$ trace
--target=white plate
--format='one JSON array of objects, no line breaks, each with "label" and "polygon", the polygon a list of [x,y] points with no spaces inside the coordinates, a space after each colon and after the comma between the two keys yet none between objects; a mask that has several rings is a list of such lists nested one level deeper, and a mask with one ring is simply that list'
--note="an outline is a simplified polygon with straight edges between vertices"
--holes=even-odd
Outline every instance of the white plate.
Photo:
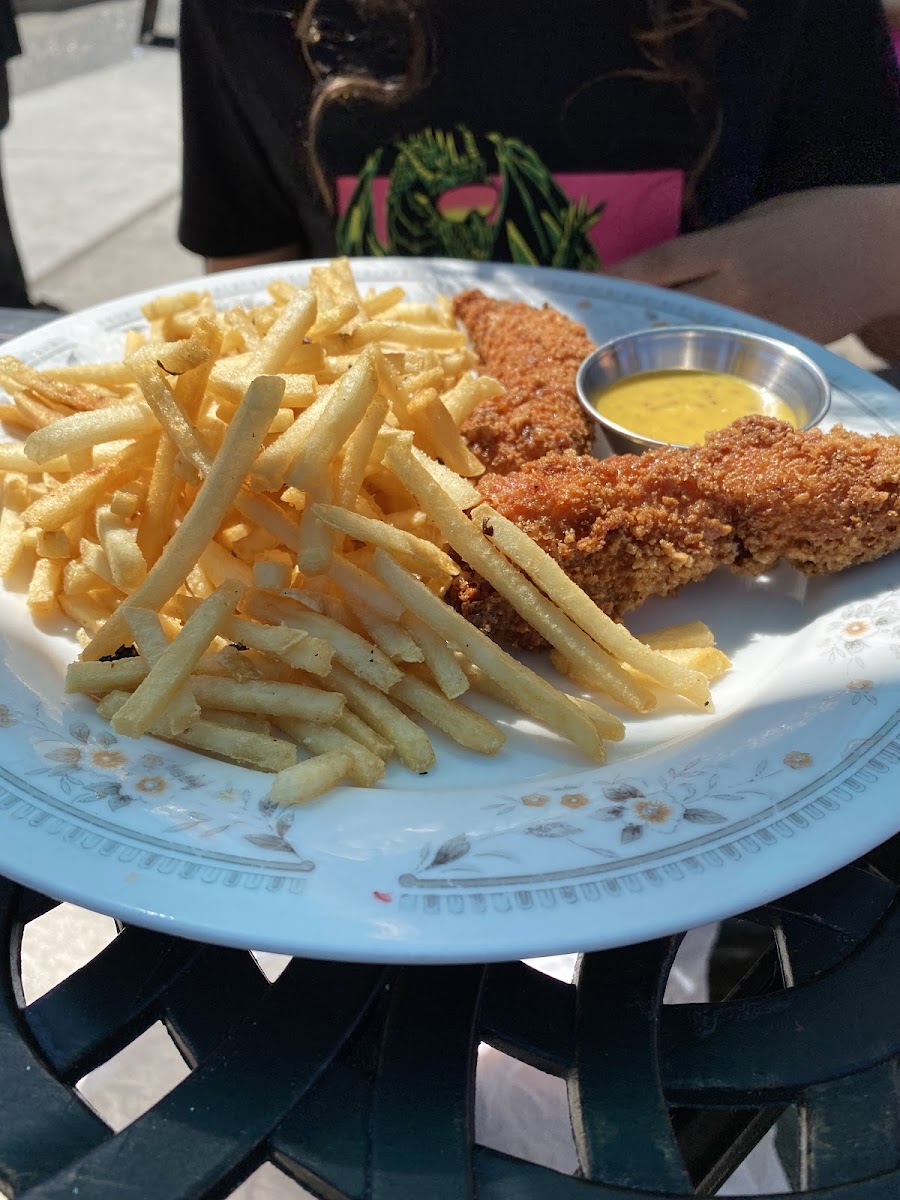
[{"label": "white plate", "polygon": [[[19,594],[0,593],[0,871],[51,895],[171,933],[237,946],[336,959],[422,963],[512,959],[642,941],[741,911],[813,881],[900,830],[896,769],[900,759],[900,555],[834,577],[808,581],[786,569],[758,581],[722,573],[672,599],[648,603],[632,622],[643,629],[695,617],[708,621],[735,667],[715,688],[715,715],[672,710],[630,722],[627,737],[602,768],[589,764],[541,730],[518,721],[499,757],[484,761],[437,738],[439,766],[425,779],[393,767],[377,790],[343,789],[298,811],[272,811],[265,777],[154,741],[118,738],[83,699],[63,696],[62,679],[74,643],[34,628]],[[582,321],[597,341],[658,321],[719,323],[778,333],[764,323],[679,295],[575,273],[456,262],[374,258],[354,264],[361,285],[403,285],[414,300],[478,285],[498,297],[550,303]],[[140,295],[55,322],[4,348],[37,366],[119,357],[124,331],[140,322]],[[877,378],[800,339],[790,338],[815,357],[836,387],[830,417],[867,432],[892,431],[899,395]],[[209,286],[219,304],[251,299],[275,276],[303,280],[305,264],[225,274],[187,286]]]}]

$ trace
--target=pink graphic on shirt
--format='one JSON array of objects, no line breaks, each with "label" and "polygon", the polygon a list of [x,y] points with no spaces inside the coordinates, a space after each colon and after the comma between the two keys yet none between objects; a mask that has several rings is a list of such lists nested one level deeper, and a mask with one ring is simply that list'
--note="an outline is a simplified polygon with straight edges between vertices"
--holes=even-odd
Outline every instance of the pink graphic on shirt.
[{"label": "pink graphic on shirt", "polygon": [[[554,176],[556,182],[573,202],[582,200],[591,208],[605,201],[605,209],[591,231],[591,240],[603,264],[609,266],[629,256],[673,238],[679,231],[684,182],[683,171],[667,170],[603,173],[561,173]],[[497,213],[500,178],[494,175],[487,183],[457,188],[441,197],[437,205],[444,215],[451,217],[473,210],[480,212],[490,223]],[[377,234],[383,244],[387,244],[386,207],[390,181],[388,176],[377,176],[371,182],[371,195]],[[347,211],[357,183],[356,177],[342,176],[337,178],[337,201],[340,216]]]}]

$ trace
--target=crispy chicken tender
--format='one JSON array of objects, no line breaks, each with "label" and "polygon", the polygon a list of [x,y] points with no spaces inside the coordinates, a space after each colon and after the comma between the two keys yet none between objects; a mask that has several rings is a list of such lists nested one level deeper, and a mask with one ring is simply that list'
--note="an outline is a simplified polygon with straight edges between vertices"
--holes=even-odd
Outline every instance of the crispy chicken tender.
[{"label": "crispy chicken tender", "polygon": [[482,402],[461,428],[472,451],[489,471],[503,475],[547,454],[569,450],[582,454],[590,452],[593,434],[592,425],[578,403],[574,382],[578,365],[594,347],[583,328],[552,308],[537,309],[522,303],[494,301],[476,289],[459,294],[454,301],[454,314],[465,326],[486,373],[498,379],[507,391],[496,399]]},{"label": "crispy chicken tender", "polygon": [[[845,429],[798,431],[774,418],[749,415],[710,437],[704,445],[685,450],[672,448],[599,460],[577,454],[551,454],[507,475],[485,474],[478,488],[497,509],[529,533],[606,612],[617,617],[652,596],[665,596],[723,566],[749,574],[763,573],[783,560],[808,575],[834,572],[881,557],[900,548],[900,438],[862,435]],[[471,621],[497,638],[530,649],[541,641],[487,584],[468,570],[456,581],[451,600]]]}]

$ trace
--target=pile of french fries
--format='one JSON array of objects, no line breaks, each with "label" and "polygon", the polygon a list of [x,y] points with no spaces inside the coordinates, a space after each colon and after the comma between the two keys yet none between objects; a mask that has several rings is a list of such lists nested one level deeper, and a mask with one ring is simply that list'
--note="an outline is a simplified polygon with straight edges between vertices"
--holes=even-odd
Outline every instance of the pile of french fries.
[{"label": "pile of french fries", "polygon": [[149,734],[274,775],[270,798],[281,805],[305,801],[343,783],[374,787],[394,754],[410,772],[426,773],[436,761],[423,721],[474,753],[495,754],[504,745],[504,731],[461,699],[470,689],[487,694],[555,731],[595,762],[604,760],[606,742],[623,737],[623,722],[593,700],[555,688],[475,628],[441,598],[464,561],[486,578],[551,645],[554,665],[580,687],[634,711],[647,712],[664,690],[708,706],[710,680],[728,665],[699,622],[639,640],[604,614],[532,540],[484,502],[473,481],[482,471],[459,431],[476,404],[501,392],[498,382],[474,373],[475,358],[444,297],[431,304],[408,304],[400,287],[361,295],[346,259],[311,269],[308,287],[273,282],[266,303],[217,311],[208,293],[161,296],[144,307],[147,329],[128,334],[123,361],[35,370],[12,358],[0,359],[0,383],[9,398],[0,417],[23,441],[1,444],[0,577],[27,577],[27,602],[36,619],[62,613],[77,624],[81,655],[67,670],[66,691],[91,695],[119,735]]}]

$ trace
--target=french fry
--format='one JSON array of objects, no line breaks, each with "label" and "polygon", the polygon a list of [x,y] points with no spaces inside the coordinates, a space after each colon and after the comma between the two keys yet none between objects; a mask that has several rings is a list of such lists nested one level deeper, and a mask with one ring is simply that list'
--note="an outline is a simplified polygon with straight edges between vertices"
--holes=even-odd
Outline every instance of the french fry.
[{"label": "french fry", "polygon": [[352,509],[356,503],[363,484],[368,466],[374,452],[375,440],[388,414],[388,402],[377,394],[371,401],[363,416],[344,444],[336,485],[336,503],[344,509]]},{"label": "french fry", "polygon": [[[196,335],[188,338],[163,344],[154,348],[153,353],[157,366],[169,376],[179,376],[201,365],[209,360],[210,354],[208,347]],[[134,371],[133,360],[129,360],[125,363]]]},{"label": "french fry", "polygon": [[297,291],[281,311],[265,336],[251,354],[247,369],[247,377],[251,380],[254,376],[274,374],[286,365],[295,349],[303,340],[316,318],[317,308],[315,295],[310,291],[305,289]]},{"label": "french fry", "polygon": [[55,559],[37,558],[28,589],[27,606],[34,617],[47,617],[58,610],[57,595],[60,589],[63,568],[61,562]]},{"label": "french fry", "polygon": [[244,599],[243,609],[260,620],[283,623],[289,628],[301,630],[325,642],[332,647],[336,661],[377,689],[387,691],[402,679],[402,674],[378,648],[328,616],[312,611],[296,601],[285,597],[275,597],[260,593],[252,593]]},{"label": "french fry", "polygon": [[26,523],[51,532],[61,529],[70,522],[87,512],[97,498],[108,491],[114,481],[129,470],[150,445],[149,441],[140,440],[119,450],[110,462],[103,466],[95,466],[59,483],[55,488],[34,500],[24,511],[22,515]]},{"label": "french fry", "polygon": [[625,727],[621,720],[592,701],[582,697],[572,697],[573,701],[589,718],[600,736],[605,740],[622,741],[625,735]]},{"label": "french fry", "polygon": [[727,656],[715,646],[696,646],[692,647],[678,647],[664,648],[659,652],[676,664],[701,673],[710,681],[717,679],[731,668],[731,662]]},{"label": "french fry", "polygon": [[[110,565],[105,553],[100,546],[86,538],[82,538],[79,544],[80,561],[91,573],[109,585],[116,586]],[[121,593],[122,589],[118,589]]]},{"label": "french fry", "polygon": [[659,650],[714,646],[714,638],[711,630],[702,621],[691,621],[680,624],[667,626],[651,631],[637,634],[638,639],[651,648]]},{"label": "french fry", "polygon": [[465,443],[452,417],[433,388],[427,388],[412,398],[407,407],[410,424],[416,433],[418,443],[434,458],[446,464],[449,469],[463,476],[476,477],[484,473],[484,468]]},{"label": "french fry", "polygon": [[305,491],[319,478],[360,423],[374,397],[377,384],[377,377],[371,354],[365,352],[337,383],[329,394],[328,399],[303,441],[293,462],[286,472],[286,482]]},{"label": "french fry", "polygon": [[429,303],[407,302],[400,287],[361,296],[348,259],[310,268],[307,288],[276,279],[263,303],[218,312],[208,291],[161,296],[145,306],[149,329],[126,338],[127,361],[40,370],[0,355],[0,384],[12,400],[0,417],[26,437],[23,445],[1,445],[0,577],[26,581],[28,604],[38,618],[60,610],[75,622],[83,656],[67,670],[66,691],[94,696],[99,712],[127,737],[147,733],[239,765],[276,774],[269,797],[276,804],[302,803],[343,782],[374,788],[394,753],[409,770],[428,772],[436,759],[424,721],[475,753],[499,754],[505,733],[459,698],[472,688],[551,728],[595,762],[624,734],[624,724],[590,698],[565,694],[503,651],[440,598],[462,568],[477,571],[552,647],[551,660],[580,686],[646,712],[665,691],[704,704],[712,679],[730,666],[699,621],[634,638],[600,611],[528,537],[487,505],[471,480],[483,471],[459,430],[479,405],[502,394],[501,384],[472,372],[477,362],[446,296]]},{"label": "french fry", "polygon": [[421,647],[400,624],[385,619],[364,605],[356,605],[355,615],[367,634],[392,662],[414,663],[423,662],[425,657]]},{"label": "french fry", "polygon": [[[201,718],[175,737],[166,738],[176,743],[205,752],[235,764],[274,773],[287,769],[296,762],[296,747],[286,740],[245,729],[239,729]],[[129,698],[127,693],[117,695],[113,692],[97,707],[102,715],[113,721]],[[167,737],[155,728],[150,731],[156,736]]]},{"label": "french fry", "polygon": [[637,711],[646,712],[656,703],[653,694],[627,675],[617,663],[550,601],[495,548],[478,526],[469,520],[458,508],[451,497],[413,456],[407,447],[396,445],[387,450],[386,461],[418,499],[420,504],[440,528],[448,542],[460,556],[497,590],[520,615],[566,659],[577,664],[580,674],[592,673],[594,683],[621,703]]},{"label": "french fry", "polygon": [[131,692],[146,678],[150,668],[149,663],[141,657],[126,657],[111,661],[76,661],[69,664],[66,673],[65,690],[67,694],[79,693],[102,694],[117,690]]},{"label": "french fry", "polygon": [[262,559],[255,562],[252,567],[252,582],[254,587],[261,590],[281,590],[290,586],[293,568],[289,561],[271,560]]},{"label": "french fry", "polygon": [[97,496],[106,491],[113,468],[93,468],[61,483],[51,492],[35,500],[23,513],[23,520],[29,524],[48,531],[58,530],[90,507]]},{"label": "french fry", "polygon": [[460,510],[467,510],[482,502],[483,498],[477,488],[466,479],[421,451],[418,447],[412,446],[411,450],[413,458],[453,500]]},{"label": "french fry", "polygon": [[391,695],[419,714],[459,744],[477,753],[491,755],[499,751],[506,739],[502,731],[486,718],[464,705],[448,698],[444,693],[414,675],[408,674],[391,691]]},{"label": "french fry", "polygon": [[300,525],[291,513],[281,505],[264,496],[254,495],[243,489],[235,499],[235,507],[240,514],[271,534],[280,543],[287,547],[295,548],[300,535]]},{"label": "french fry", "polygon": [[148,321],[160,319],[197,306],[201,300],[201,294],[193,290],[186,289],[180,292],[157,296],[145,303],[141,309]]},{"label": "french fry", "polygon": [[4,507],[0,516],[0,578],[7,579],[12,575],[19,563],[24,549],[24,537],[26,526],[21,514],[9,507]]},{"label": "french fry", "polygon": [[133,518],[146,499],[146,489],[137,485],[132,485],[128,487],[119,488],[113,495],[110,501],[110,509],[116,516],[124,518]]},{"label": "french fry", "polygon": [[699,672],[690,670],[655,652],[629,633],[625,627],[611,620],[529,536],[487,504],[482,504],[471,512],[472,521],[480,524],[481,531],[517,566],[528,574],[536,586],[603,649],[668,689],[682,695],[701,707],[709,703],[708,680]]},{"label": "french fry", "polygon": [[[272,729],[272,723],[268,718],[248,713],[228,712],[220,710],[208,709],[203,711],[203,718],[223,727],[243,730],[266,735],[270,734]],[[309,723],[311,728],[319,728],[312,723]]]},{"label": "french fry", "polygon": [[348,340],[348,350],[357,350],[373,343],[387,344],[415,348],[430,348],[450,350],[463,348],[466,335],[459,330],[438,326],[409,324],[401,321],[392,321],[373,319],[360,324]]},{"label": "french fry", "polygon": [[336,664],[322,685],[340,693],[351,710],[391,744],[403,764],[410,770],[420,774],[426,773],[436,763],[434,749],[427,735],[397,707],[385,694],[342,667]]},{"label": "french fry", "polygon": [[312,754],[339,753],[344,754],[350,759],[346,777],[350,782],[363,787],[374,787],[383,776],[385,768],[384,760],[350,736],[333,726],[318,725],[312,722],[282,717],[276,719],[276,725],[291,738]]},{"label": "french fry", "polygon": [[[152,666],[158,663],[170,645],[157,612],[132,606],[128,611],[128,621],[137,646],[143,659]],[[153,728],[163,736],[177,736],[197,720],[202,715],[188,683],[184,683],[173,691],[162,712],[153,723]]]},{"label": "french fry", "polygon": [[12,430],[31,432],[35,427],[34,423],[24,416],[14,404],[0,404],[0,421],[5,425]]},{"label": "french fry", "polygon": [[[276,717],[294,717],[330,725],[340,716],[344,706],[342,698],[329,691],[324,691],[303,684],[270,680],[250,680],[240,681],[228,678],[195,674],[191,678],[191,688],[201,707],[266,715]],[[327,681],[323,681],[322,686],[327,686]]]},{"label": "french fry", "polygon": [[479,404],[503,394],[504,388],[499,382],[489,377],[479,377],[472,375],[464,375],[453,387],[442,395],[441,400],[457,427],[461,426]]},{"label": "french fry", "polygon": [[95,591],[79,595],[69,595],[64,592],[57,592],[57,602],[62,612],[79,626],[75,636],[81,646],[85,645],[91,635],[97,631],[108,619],[113,607]]},{"label": "french fry", "polygon": [[14,404],[22,418],[24,426],[32,430],[42,429],[59,418],[60,412],[41,403],[29,395],[16,393],[14,397]]},{"label": "french fry", "polygon": [[317,575],[326,572],[332,565],[335,535],[332,530],[320,521],[315,512],[318,503],[331,503],[334,496],[334,481],[330,472],[323,472],[307,489],[307,504],[301,515],[296,550],[297,569],[305,575]]},{"label": "french fry", "polygon": [[57,559],[67,561],[71,559],[73,551],[72,544],[67,534],[62,530],[51,532],[40,530],[38,534],[37,547],[37,553],[39,558]]},{"label": "french fry", "polygon": [[252,581],[252,568],[225,549],[218,541],[214,540],[208,543],[200,555],[198,562],[205,575],[216,586],[228,580],[236,580],[249,587]]},{"label": "french fry", "polygon": [[497,681],[508,703],[541,721],[572,742],[595,761],[604,761],[605,753],[602,742],[590,722],[572,701],[508,654],[432,593],[419,581],[392,561],[385,551],[376,550],[373,567],[376,574],[411,611],[453,646],[464,653],[470,661]]},{"label": "french fry", "polygon": [[401,618],[402,625],[421,649],[425,664],[441,692],[449,699],[455,699],[468,690],[469,684],[467,678],[446,641],[438,635],[422,620],[410,612],[405,612]]},{"label": "french fry", "polygon": [[314,324],[308,332],[311,339],[322,338],[340,331],[359,313],[359,305],[352,299],[348,299],[318,314]]},{"label": "french fry", "polygon": [[81,384],[94,384],[107,389],[127,388],[134,383],[133,377],[125,361],[82,364],[71,364],[46,368],[43,373],[50,379],[60,383]]},{"label": "french fry", "polygon": [[97,530],[100,542],[110,566],[113,582],[122,590],[126,592],[138,586],[146,576],[147,564],[136,542],[132,532],[121,518],[114,514],[109,506],[102,506],[97,509],[96,520]]},{"label": "french fry", "polygon": [[297,416],[292,425],[265,448],[254,463],[248,482],[251,491],[273,491],[284,485],[286,474],[295,460],[308,434],[315,426],[321,415],[327,408],[332,388],[323,388],[311,405]]},{"label": "french fry", "polygon": [[69,468],[68,462],[64,455],[50,461],[38,463],[27,455],[22,445],[11,443],[2,443],[0,447],[0,472],[15,472],[30,475],[43,475],[47,473],[55,474],[68,472]]},{"label": "french fry", "polygon": [[[225,583],[187,619],[179,634],[152,665],[151,670],[113,720],[113,726],[118,733],[137,738],[159,723],[162,714],[182,686],[187,683],[193,669],[202,657],[241,597],[242,587],[235,583]],[[130,612],[125,609],[127,620]],[[198,697],[200,705],[205,702]],[[133,603],[130,608],[139,607]]]},{"label": "french fry", "polygon": [[293,744],[282,739],[246,730],[239,730],[220,726],[215,723],[201,719],[193,724],[176,738],[172,739],[178,743],[213,755],[219,758],[259,770],[277,773],[288,768],[296,759],[296,749]]},{"label": "french fry", "polygon": [[171,501],[175,480],[175,466],[179,451],[177,446],[167,437],[160,437],[158,444],[148,487],[147,498],[138,527],[136,540],[149,568],[154,566],[171,534],[173,526],[172,522]]},{"label": "french fry", "polygon": [[[221,633],[233,643],[256,651],[282,661],[289,666],[319,676],[327,675],[330,669],[334,652],[332,646],[322,638],[310,636],[306,630],[279,625],[263,624],[233,615],[224,622]],[[182,613],[194,613],[199,606],[186,597],[177,597],[181,602],[178,607]]]},{"label": "french fry", "polygon": [[362,299],[361,304],[367,316],[371,318],[376,317],[393,308],[402,300],[405,294],[402,287],[394,286],[380,293],[372,293]]},{"label": "french fry", "polygon": [[135,438],[155,430],[158,426],[157,419],[149,407],[142,403],[132,403],[89,412],[81,412],[60,418],[52,424],[37,430],[25,440],[24,453],[35,462],[45,466],[56,457],[91,447],[102,442],[110,442],[125,438]]},{"label": "french fry", "polygon": [[66,594],[73,596],[82,595],[95,589],[102,585],[103,581],[88,565],[80,559],[70,559],[65,565],[63,575],[63,589]]},{"label": "french fry", "polygon": [[191,420],[196,420],[202,407],[211,372],[223,345],[223,329],[216,319],[201,314],[194,326],[191,340],[207,351],[207,359],[179,377],[175,385],[176,397],[181,408]]},{"label": "french fry", "polygon": [[383,521],[375,520],[336,505],[315,504],[314,509],[315,515],[323,522],[353,538],[382,548],[395,554],[404,554],[421,561],[423,569],[429,570],[433,568],[451,575],[459,574],[459,568],[452,558],[433,543]]},{"label": "french fry", "polygon": [[270,801],[277,805],[287,806],[307,802],[321,795],[349,777],[352,765],[349,755],[339,752],[331,751],[319,755],[280,771],[274,779],[270,793]]},{"label": "french fry", "polygon": [[[212,454],[201,438],[166,379],[158,356],[163,352],[158,348],[148,347],[139,351],[128,360],[142,391],[148,407],[154,414],[159,424],[174,443],[183,457],[190,463],[200,479],[205,476],[212,460]],[[205,362],[210,352],[204,347],[200,348],[205,357],[200,362]]]},{"label": "french fry", "polygon": [[394,746],[379,734],[366,722],[355,713],[346,708],[334,723],[333,728],[342,732],[369,750],[384,762],[388,761],[394,753]]},{"label": "french fry", "polygon": [[403,611],[402,604],[367,572],[348,560],[339,556],[334,556],[329,566],[328,574],[350,598],[361,604],[365,605],[386,619],[391,620],[399,619]]},{"label": "french fry", "polygon": [[[251,384],[244,401],[229,429],[224,443],[188,512],[143,582],[129,598],[128,602],[147,607],[159,608],[174,594],[213,537],[222,519],[231,506],[252,463],[263,435],[280,402],[283,386],[277,377],[261,376]],[[95,636],[84,652],[84,657],[95,658],[110,652],[119,644],[125,625],[125,617],[119,609],[99,636]]]}]

